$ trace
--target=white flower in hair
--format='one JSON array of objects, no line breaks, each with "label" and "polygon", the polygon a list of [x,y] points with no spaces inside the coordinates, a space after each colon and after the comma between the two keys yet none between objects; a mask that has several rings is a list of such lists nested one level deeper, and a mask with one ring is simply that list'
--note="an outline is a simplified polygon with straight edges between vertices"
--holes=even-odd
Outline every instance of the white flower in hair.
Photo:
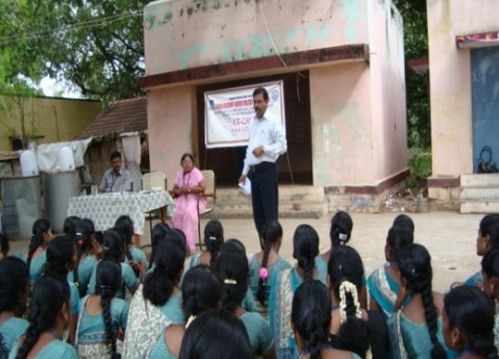
[{"label": "white flower in hair", "polygon": [[351,294],[355,308],[355,317],[361,319],[362,317],[362,313],[360,309],[360,305],[358,299],[358,294],[357,289],[355,285],[349,281],[343,281],[339,288],[340,303],[341,325],[347,320],[347,312],[346,314],[347,303],[346,294],[349,293]]},{"label": "white flower in hair", "polygon": [[346,241],[348,239],[348,235],[344,233],[339,233],[338,237],[340,241]]}]

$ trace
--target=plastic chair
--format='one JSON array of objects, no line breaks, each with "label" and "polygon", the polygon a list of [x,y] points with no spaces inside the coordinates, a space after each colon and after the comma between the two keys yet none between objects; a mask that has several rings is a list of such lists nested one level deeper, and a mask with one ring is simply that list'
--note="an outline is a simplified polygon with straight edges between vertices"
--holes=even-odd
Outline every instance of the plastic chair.
[{"label": "plastic chair", "polygon": [[215,172],[211,170],[202,170],[203,178],[204,176],[205,189],[204,193],[199,197],[203,197],[207,198],[208,202],[207,208],[201,210],[199,206],[200,202],[198,198],[197,208],[198,214],[198,245],[202,250],[203,244],[201,234],[201,220],[202,216],[212,212],[214,210],[216,202]]}]

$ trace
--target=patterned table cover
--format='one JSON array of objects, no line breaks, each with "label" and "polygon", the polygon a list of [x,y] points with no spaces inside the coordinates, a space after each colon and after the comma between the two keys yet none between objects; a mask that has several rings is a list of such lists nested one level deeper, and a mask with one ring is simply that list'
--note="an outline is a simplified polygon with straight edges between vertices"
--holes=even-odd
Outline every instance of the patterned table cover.
[{"label": "patterned table cover", "polygon": [[143,235],[144,231],[145,217],[145,213],[166,206],[168,217],[172,218],[175,213],[175,202],[167,191],[163,190],[155,190],[151,191],[131,192],[121,193],[107,193],[75,197],[70,198],[68,212],[68,216],[77,216],[81,218],[90,218],[94,223],[96,230],[102,231],[113,227],[117,218],[122,215],[128,215],[134,221],[134,230],[136,234]]}]

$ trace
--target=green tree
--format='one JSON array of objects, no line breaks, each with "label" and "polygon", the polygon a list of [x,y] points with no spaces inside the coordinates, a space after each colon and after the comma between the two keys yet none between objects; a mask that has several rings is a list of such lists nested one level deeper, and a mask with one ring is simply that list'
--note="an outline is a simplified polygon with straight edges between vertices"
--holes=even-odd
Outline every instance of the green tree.
[{"label": "green tree", "polygon": [[[427,150],[431,147],[431,133],[430,118],[429,95],[429,74],[421,75],[416,74],[407,66],[406,72],[407,108],[408,136],[409,148],[421,148]],[[422,57],[428,55],[428,39],[427,22],[426,1],[420,0],[394,0],[395,4],[401,13],[404,21],[404,41],[406,62],[411,59]]]},{"label": "green tree", "polygon": [[0,6],[0,81],[9,83],[21,77],[25,77],[37,82],[46,75],[64,80],[68,83],[73,84],[85,97],[101,99],[105,101],[135,96],[141,93],[135,78],[144,74],[142,11],[148,0],[68,0],[64,1],[28,0],[2,0]]}]

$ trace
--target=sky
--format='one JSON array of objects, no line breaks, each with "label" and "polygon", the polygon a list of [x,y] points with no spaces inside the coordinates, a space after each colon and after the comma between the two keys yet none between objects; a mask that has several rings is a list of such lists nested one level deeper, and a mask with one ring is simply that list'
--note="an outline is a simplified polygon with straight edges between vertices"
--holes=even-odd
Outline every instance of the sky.
[{"label": "sky", "polygon": [[78,91],[73,91],[67,88],[57,80],[46,76],[41,80],[39,85],[43,92],[45,96],[50,96],[70,98],[84,98]]}]

